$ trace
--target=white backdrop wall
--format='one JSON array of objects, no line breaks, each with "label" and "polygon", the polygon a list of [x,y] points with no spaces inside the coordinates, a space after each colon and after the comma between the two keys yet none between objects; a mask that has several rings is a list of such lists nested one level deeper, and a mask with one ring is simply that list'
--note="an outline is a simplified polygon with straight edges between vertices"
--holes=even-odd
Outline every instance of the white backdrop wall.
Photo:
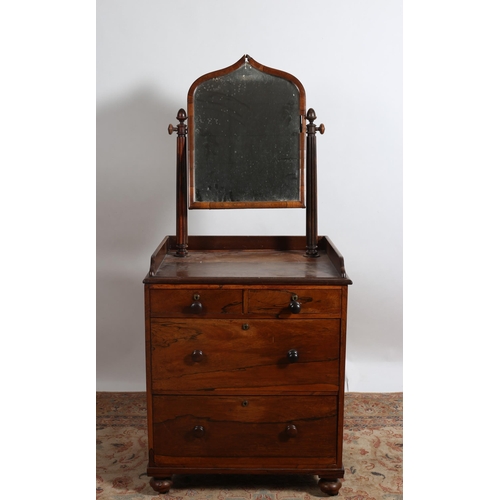
[{"label": "white backdrop wall", "polygon": [[[148,270],[150,255],[166,234],[175,234],[175,136],[168,136],[167,129],[180,107],[186,107],[187,89],[202,74],[231,65],[246,53],[262,64],[294,74],[306,88],[306,107],[313,107],[327,131],[318,137],[319,233],[330,236],[345,258],[347,271],[354,283],[350,288],[347,355],[348,391],[402,391],[402,1],[393,0],[317,0],[308,3],[295,0],[192,0],[188,2],[141,0],[98,0],[97,11],[97,391],[145,391],[143,287],[142,281]],[[305,234],[305,210],[228,211],[190,211],[189,234]]]}]

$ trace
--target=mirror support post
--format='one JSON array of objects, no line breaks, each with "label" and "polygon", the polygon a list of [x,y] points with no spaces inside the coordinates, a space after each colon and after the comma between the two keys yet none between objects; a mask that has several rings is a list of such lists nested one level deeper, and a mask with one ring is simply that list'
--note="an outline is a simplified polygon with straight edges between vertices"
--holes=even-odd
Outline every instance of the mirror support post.
[{"label": "mirror support post", "polygon": [[323,124],[318,127],[313,123],[316,118],[315,112],[311,107],[307,112],[306,118],[309,122],[307,125],[307,141],[306,164],[306,252],[305,256],[310,257],[319,257],[318,250],[318,230],[317,207],[317,163],[316,140],[316,132],[324,133],[325,128]]},{"label": "mirror support post", "polygon": [[179,109],[177,116],[179,122],[178,127],[169,126],[168,131],[171,135],[173,131],[177,131],[177,151],[176,174],[177,183],[176,215],[176,256],[181,257],[186,257],[188,253],[187,249],[188,245],[187,214],[187,192],[188,188],[187,183],[187,150],[186,146],[187,128],[187,124],[184,123],[187,117],[186,113],[184,109]]}]

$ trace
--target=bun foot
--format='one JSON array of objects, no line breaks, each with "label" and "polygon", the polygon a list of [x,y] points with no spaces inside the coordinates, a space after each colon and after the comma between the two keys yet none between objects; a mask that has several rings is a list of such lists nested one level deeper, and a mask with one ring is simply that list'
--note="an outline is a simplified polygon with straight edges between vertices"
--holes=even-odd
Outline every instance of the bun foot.
[{"label": "bun foot", "polygon": [[157,492],[161,494],[163,494],[168,493],[173,483],[173,481],[169,478],[158,478],[155,477],[151,478],[150,483],[151,487]]},{"label": "bun foot", "polygon": [[318,483],[319,487],[321,491],[331,496],[337,496],[342,485],[341,481],[335,478],[331,479],[321,478]]}]

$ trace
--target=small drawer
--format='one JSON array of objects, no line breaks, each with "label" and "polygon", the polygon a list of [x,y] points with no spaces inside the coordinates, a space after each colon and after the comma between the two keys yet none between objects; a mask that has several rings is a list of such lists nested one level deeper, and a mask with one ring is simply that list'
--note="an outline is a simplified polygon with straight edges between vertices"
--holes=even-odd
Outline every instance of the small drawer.
[{"label": "small drawer", "polygon": [[269,392],[280,392],[315,390],[339,391],[340,319],[301,319],[295,321],[245,318],[239,320],[155,318],[151,323],[152,390],[157,391],[179,392],[186,391],[230,391],[251,389]]},{"label": "small drawer", "polygon": [[150,289],[150,313],[152,317],[203,317],[207,316],[216,317],[232,315],[240,315],[243,313],[242,300],[243,294],[242,290],[233,289]]},{"label": "small drawer", "polygon": [[281,317],[298,318],[306,316],[315,317],[341,317],[341,288],[309,289],[291,289],[279,289],[249,290],[249,295],[248,310],[250,314],[261,315],[271,315],[277,317]]},{"label": "small drawer", "polygon": [[156,455],[179,457],[331,457],[335,455],[337,440],[337,398],[333,396],[299,396],[153,396],[153,446]]}]

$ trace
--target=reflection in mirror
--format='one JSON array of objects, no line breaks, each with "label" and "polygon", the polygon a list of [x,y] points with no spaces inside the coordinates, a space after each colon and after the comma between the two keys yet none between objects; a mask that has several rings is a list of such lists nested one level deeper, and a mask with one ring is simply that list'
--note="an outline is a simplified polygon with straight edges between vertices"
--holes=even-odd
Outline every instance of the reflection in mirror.
[{"label": "reflection in mirror", "polygon": [[192,208],[230,208],[231,203],[246,203],[250,206],[303,206],[303,161],[301,131],[300,91],[292,81],[259,70],[245,60],[234,71],[205,80],[196,86],[193,94],[192,125],[189,131],[191,149],[191,204]]}]

